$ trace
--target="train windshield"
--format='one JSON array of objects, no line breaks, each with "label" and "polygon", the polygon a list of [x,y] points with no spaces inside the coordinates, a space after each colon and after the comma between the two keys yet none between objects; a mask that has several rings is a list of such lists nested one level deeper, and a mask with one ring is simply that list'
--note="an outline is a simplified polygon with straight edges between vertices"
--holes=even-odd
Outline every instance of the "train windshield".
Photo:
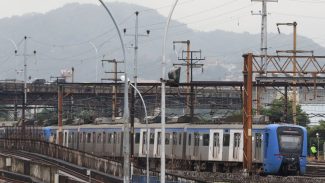
[{"label": "train windshield", "polygon": [[280,150],[280,152],[285,154],[288,153],[301,154],[302,152],[303,136],[303,132],[300,128],[290,127],[279,127],[278,130],[278,138]]},{"label": "train windshield", "polygon": [[285,135],[280,135],[280,142],[281,150],[288,151],[288,150],[291,151],[300,151],[301,147],[302,140],[301,136]]}]

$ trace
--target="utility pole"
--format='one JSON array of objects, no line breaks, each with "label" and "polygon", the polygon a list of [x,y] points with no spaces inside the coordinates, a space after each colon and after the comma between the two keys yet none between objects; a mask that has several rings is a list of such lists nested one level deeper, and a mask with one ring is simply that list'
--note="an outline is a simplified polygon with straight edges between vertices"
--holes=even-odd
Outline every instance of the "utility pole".
[{"label": "utility pole", "polygon": [[[138,27],[139,29],[138,23],[138,19],[139,13],[137,10],[135,13],[136,17],[135,24],[135,33],[133,34],[126,34],[127,29],[125,27],[123,30],[125,36],[134,36],[134,47],[133,45],[134,51],[134,84],[135,88],[137,88],[138,70],[137,72],[138,62],[138,42],[139,36],[149,36],[150,32],[150,30],[146,30],[146,34],[139,34]],[[130,135],[131,149],[131,158],[132,160],[134,155],[134,129],[135,111],[135,102],[137,93],[133,91],[135,90],[132,87],[131,92],[132,92],[131,101],[130,119],[131,127]],[[133,163],[133,160],[132,161],[131,163]]]},{"label": "utility pole", "polygon": [[[280,26],[284,25],[289,26],[293,26],[293,50],[291,51],[283,51],[286,52],[292,52],[293,56],[292,60],[293,66],[293,82],[292,103],[292,112],[293,118],[292,116],[293,122],[293,124],[297,124],[296,111],[296,76],[297,70],[296,63],[297,65],[296,58],[297,49],[296,47],[297,41],[296,43],[297,31],[297,22],[293,22],[291,23],[278,23],[276,24],[278,29],[279,35],[280,33],[279,25]],[[282,51],[276,51],[279,52],[284,52]]]},{"label": "utility pole", "polygon": [[22,129],[23,131],[22,133],[24,136],[25,124],[26,119],[25,112],[27,104],[27,71],[27,59],[28,57],[36,54],[36,52],[34,49],[33,54],[27,54],[28,49],[27,48],[27,39],[31,37],[24,36],[24,51],[22,55],[20,55],[18,54],[18,50],[15,50],[15,55],[18,56],[23,56],[24,64],[24,85],[23,90],[24,96],[23,94],[22,111]]},{"label": "utility pole", "polygon": [[60,84],[59,79],[65,78],[63,77],[55,77],[51,76],[50,79],[55,78],[56,78],[57,89],[58,93],[58,104],[57,108],[58,112],[58,141],[59,145],[63,145],[63,135],[62,128],[63,124],[62,120],[63,106],[63,86]]},{"label": "utility pole", "polygon": [[[175,51],[175,44],[186,44],[187,46],[186,65],[186,82],[189,83],[190,83],[190,73],[189,75],[190,71],[190,40],[186,40],[188,41],[173,41],[173,48]],[[190,106],[188,105],[190,102],[190,97],[188,94],[186,102],[187,104],[186,110],[186,114],[189,114],[190,112]],[[188,85],[187,89],[187,93],[190,93],[190,88]]]},{"label": "utility pole", "polygon": [[103,78],[100,80],[109,80],[114,82],[113,89],[112,94],[113,92],[112,101],[112,121],[116,121],[115,120],[117,113],[117,95],[117,91],[116,87],[118,79],[117,75],[119,74],[117,73],[125,73],[121,71],[117,71],[118,65],[119,63],[123,63],[123,61],[117,61],[116,59],[112,59],[110,60],[102,60],[102,64],[103,62],[107,62],[113,64],[113,71],[106,71],[105,73],[109,74],[113,74],[113,77],[111,78]]},{"label": "utility pole", "polygon": [[[259,15],[262,17],[261,26],[261,43],[260,48],[262,57],[261,55],[261,58],[262,70],[265,71],[267,67],[267,44],[267,3],[270,2],[278,2],[278,0],[250,0],[253,1],[258,2],[262,2],[262,12],[260,11],[257,13],[251,12],[252,15]],[[256,90],[256,99],[257,103],[256,108],[256,114],[259,115],[260,113],[261,102],[260,97],[261,99],[261,94],[262,90],[257,85]],[[259,73],[259,75],[263,74],[264,73]]]},{"label": "utility pole", "polygon": [[[137,10],[135,13],[136,17],[135,26],[135,33],[133,34],[126,34],[127,29],[125,27],[123,30],[125,36],[134,36],[134,47],[133,45],[134,51],[134,86],[137,87],[137,76],[138,78],[137,68],[138,50],[138,40],[139,36],[149,36],[150,32],[150,30],[146,30],[146,34],[139,34],[138,31],[138,19],[139,13]],[[135,94],[136,96],[136,91]]]},{"label": "utility pole", "polygon": [[[201,54],[201,50],[197,51],[184,51],[183,49],[182,54],[182,58],[178,58],[178,60],[182,61],[186,61],[186,63],[176,64],[172,64],[175,66],[188,66],[187,60],[188,62],[188,57],[184,58],[184,54],[185,52],[187,56],[190,55],[190,64],[189,62],[190,70],[190,84],[191,82],[190,90],[191,88],[190,95],[190,122],[192,122],[194,114],[194,88],[192,84],[193,78],[193,68],[202,68],[202,72],[203,70],[203,64],[197,63],[203,60],[205,60],[205,58],[202,58]],[[193,58],[193,54],[199,54],[199,57],[197,57]],[[189,105],[189,103],[186,104]]]}]

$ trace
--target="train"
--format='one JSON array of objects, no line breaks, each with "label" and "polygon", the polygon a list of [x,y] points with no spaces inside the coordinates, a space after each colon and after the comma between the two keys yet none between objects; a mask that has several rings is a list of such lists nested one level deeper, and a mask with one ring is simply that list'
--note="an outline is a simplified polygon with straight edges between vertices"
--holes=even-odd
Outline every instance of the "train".
[{"label": "train", "polygon": [[[165,139],[166,168],[194,171],[229,172],[233,172],[242,170],[243,154],[243,124],[202,124],[174,123],[172,124],[166,124]],[[305,128],[301,126],[290,124],[254,124],[252,131],[252,150],[253,170],[257,173],[269,175],[304,175],[306,171],[307,153],[307,132]],[[98,155],[98,156],[107,157],[114,159],[123,159],[123,124],[102,124],[98,125],[90,124],[77,126],[63,126],[63,146]],[[150,168],[159,167],[161,150],[161,125],[156,123],[148,124],[135,123],[134,132],[133,160],[137,166],[145,166],[147,151],[147,140],[149,140],[149,146]],[[49,142],[58,143],[58,126],[42,127],[44,139]],[[149,130],[149,139],[147,139],[147,126]]]}]

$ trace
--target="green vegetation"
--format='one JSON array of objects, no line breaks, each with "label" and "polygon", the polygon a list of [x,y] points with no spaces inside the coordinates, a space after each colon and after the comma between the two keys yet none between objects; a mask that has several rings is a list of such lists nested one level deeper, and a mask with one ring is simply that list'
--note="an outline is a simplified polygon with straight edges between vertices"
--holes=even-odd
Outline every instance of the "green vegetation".
[{"label": "green vegetation", "polygon": [[[285,121],[285,100],[282,96],[282,98],[273,100],[273,102],[271,103],[269,108],[264,108],[261,110],[261,114],[264,115],[269,116],[270,121],[275,122],[283,122],[292,123],[293,119],[292,110],[292,105],[291,101],[288,101],[287,107],[288,105],[287,112],[287,121]],[[307,113],[302,110],[300,105],[298,105],[296,106],[297,116],[297,124],[306,127],[307,125],[310,121],[308,117]]]}]

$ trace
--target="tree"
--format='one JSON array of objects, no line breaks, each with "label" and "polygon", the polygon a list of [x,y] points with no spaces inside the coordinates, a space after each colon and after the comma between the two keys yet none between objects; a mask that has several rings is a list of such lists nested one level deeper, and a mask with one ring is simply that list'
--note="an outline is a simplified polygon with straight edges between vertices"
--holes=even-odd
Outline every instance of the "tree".
[{"label": "tree", "polygon": [[47,109],[46,108],[42,109],[38,114],[37,112],[37,120],[39,123],[40,124],[47,125],[45,126],[57,124],[58,117],[57,116],[57,111],[56,111],[52,109]]},{"label": "tree", "polygon": [[[272,101],[269,108],[264,108],[261,110],[261,114],[264,115],[269,116],[271,122],[281,122],[292,123],[293,119],[292,110],[292,103],[290,102],[288,102],[287,106],[287,121],[285,121],[285,100],[282,96],[280,99],[276,99]],[[306,127],[307,125],[310,121],[308,117],[307,113],[302,110],[300,105],[297,105],[296,108],[297,115],[296,113],[297,124]]]},{"label": "tree", "polygon": [[90,123],[94,122],[95,118],[96,118],[95,111],[91,110],[82,110],[78,115],[79,118],[83,119],[85,123]]}]

